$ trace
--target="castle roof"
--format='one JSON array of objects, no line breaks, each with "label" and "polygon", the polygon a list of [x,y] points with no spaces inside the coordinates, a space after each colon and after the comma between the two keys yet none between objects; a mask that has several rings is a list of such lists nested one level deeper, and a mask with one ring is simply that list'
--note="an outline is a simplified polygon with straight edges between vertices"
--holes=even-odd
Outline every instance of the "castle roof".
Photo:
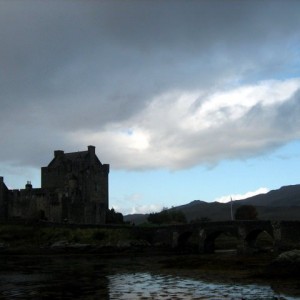
[{"label": "castle roof", "polygon": [[88,158],[88,153],[89,155],[88,151],[79,151],[77,152],[65,153],[64,156],[66,159],[73,161],[83,160],[87,158]]},{"label": "castle roof", "polygon": [[54,156],[53,160],[49,163],[48,167],[56,167],[60,166],[63,162],[65,162],[69,161],[73,163],[78,163],[91,162],[98,165],[102,165],[101,161],[98,158],[95,153],[95,147],[91,146],[88,146],[88,150],[86,151],[80,151],[76,152],[64,153],[64,151],[60,150],[58,150],[54,151]]}]

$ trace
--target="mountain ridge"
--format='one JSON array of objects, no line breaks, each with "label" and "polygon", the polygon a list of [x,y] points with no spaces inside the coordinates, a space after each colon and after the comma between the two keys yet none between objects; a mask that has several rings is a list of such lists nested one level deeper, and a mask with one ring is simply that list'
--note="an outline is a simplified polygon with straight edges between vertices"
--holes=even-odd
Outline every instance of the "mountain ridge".
[{"label": "mountain ridge", "polygon": [[[250,197],[246,199],[238,200],[244,204],[258,205],[263,203],[268,206],[300,206],[300,184],[295,184],[297,185],[293,185],[283,186],[278,189],[269,191],[268,193],[261,194]],[[288,202],[283,202],[286,201]]]},{"label": "mountain ridge", "polygon": [[[245,199],[232,201],[233,212],[241,205],[254,205],[258,212],[258,219],[279,220],[300,220],[300,184],[283,186],[278,189],[272,190],[266,193],[253,196]],[[185,214],[188,221],[205,218],[216,221],[223,221],[231,219],[231,203],[209,202],[201,200],[194,200],[189,203],[170,208],[170,210],[180,210]],[[147,221],[148,214],[132,214],[124,216],[124,220],[140,224]]]}]

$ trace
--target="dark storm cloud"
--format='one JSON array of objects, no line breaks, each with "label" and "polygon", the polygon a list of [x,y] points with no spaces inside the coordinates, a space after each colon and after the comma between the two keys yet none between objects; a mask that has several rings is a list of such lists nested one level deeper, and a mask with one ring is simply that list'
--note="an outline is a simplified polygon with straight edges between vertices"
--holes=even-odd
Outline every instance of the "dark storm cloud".
[{"label": "dark storm cloud", "polygon": [[[252,83],[263,79],[288,77],[292,66],[298,70],[300,60],[298,51],[300,22],[298,14],[300,7],[299,1],[109,1],[6,1],[0,0],[0,97],[1,104],[0,117],[2,143],[0,161],[18,161],[25,164],[38,165],[53,148],[62,148],[72,151],[73,146],[79,146],[78,140],[72,139],[77,131],[103,132],[112,124],[126,125],[146,111],[155,98],[175,90],[200,90],[208,96],[218,90],[225,90],[241,84]],[[170,136],[184,145],[189,137],[176,132],[172,135],[161,136],[164,141]],[[167,127],[166,131],[173,132],[174,128],[165,125],[163,117],[159,127]],[[189,165],[199,162],[192,156],[185,158]],[[111,148],[110,141],[100,141],[99,146]],[[171,100],[165,109],[173,109]],[[160,135],[155,129],[150,135]],[[125,155],[117,160],[128,160]],[[150,123],[157,120],[149,119]]]}]

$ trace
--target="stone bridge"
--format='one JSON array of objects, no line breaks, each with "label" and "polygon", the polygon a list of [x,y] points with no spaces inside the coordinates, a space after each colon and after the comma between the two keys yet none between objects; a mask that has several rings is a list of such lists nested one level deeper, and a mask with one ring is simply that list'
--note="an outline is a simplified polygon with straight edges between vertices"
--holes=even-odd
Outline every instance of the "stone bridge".
[{"label": "stone bridge", "polygon": [[242,253],[251,252],[255,249],[256,240],[259,234],[263,232],[267,232],[273,240],[273,249],[280,251],[297,248],[300,249],[300,221],[269,221],[257,220],[255,221],[233,221],[211,222],[202,222],[194,224],[164,226],[153,228],[143,228],[141,233],[152,244],[165,246],[179,249],[184,248],[186,244],[192,240],[197,249],[198,252],[207,253],[213,253],[215,249],[215,239],[222,234],[225,234],[237,238],[237,250]]}]

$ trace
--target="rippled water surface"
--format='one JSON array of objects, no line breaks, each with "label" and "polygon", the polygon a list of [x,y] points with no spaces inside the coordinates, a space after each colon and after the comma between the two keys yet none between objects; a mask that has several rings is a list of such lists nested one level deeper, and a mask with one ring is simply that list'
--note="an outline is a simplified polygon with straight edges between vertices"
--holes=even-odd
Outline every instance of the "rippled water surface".
[{"label": "rippled water surface", "polygon": [[[238,285],[209,283],[199,280],[187,279],[174,276],[168,276],[152,275],[148,273],[140,273],[132,274],[118,274],[109,276],[109,291],[110,299],[183,299],[279,299],[279,295],[276,295],[270,287],[251,284],[252,285]],[[289,299],[282,295],[281,299]]]},{"label": "rippled water surface", "polygon": [[161,273],[157,270],[153,271],[144,270],[135,271],[111,260],[108,262],[99,258],[69,257],[41,257],[37,258],[29,257],[1,257],[0,284],[0,299],[100,299],[126,299],[130,300],[141,299],[175,299],[274,299],[300,299],[275,292],[271,287],[266,285],[208,282],[187,276],[181,276],[174,274]]}]

